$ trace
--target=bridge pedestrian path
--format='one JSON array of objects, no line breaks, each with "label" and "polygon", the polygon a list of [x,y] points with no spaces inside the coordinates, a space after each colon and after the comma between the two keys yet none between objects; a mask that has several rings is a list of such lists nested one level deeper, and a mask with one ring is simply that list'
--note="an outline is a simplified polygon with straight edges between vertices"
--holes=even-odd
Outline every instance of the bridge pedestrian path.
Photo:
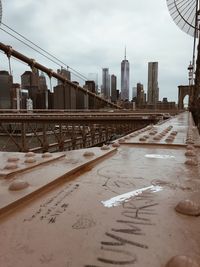
[{"label": "bridge pedestrian path", "polygon": [[[200,180],[199,135],[190,113],[185,112],[159,124],[147,127],[115,141],[112,146],[107,146],[64,152],[58,155],[54,154],[51,159],[49,154],[43,155],[38,154],[29,156],[21,153],[0,153],[1,160],[0,197],[0,238],[2,245],[0,251],[0,266],[18,266],[79,267],[136,266],[141,267],[152,266],[156,267],[185,266],[200,266],[200,233],[199,229],[200,221]],[[18,157],[18,167],[14,169],[5,169],[6,158]],[[36,158],[35,162],[24,168],[23,158]],[[50,157],[48,161],[42,162],[41,156]]]}]

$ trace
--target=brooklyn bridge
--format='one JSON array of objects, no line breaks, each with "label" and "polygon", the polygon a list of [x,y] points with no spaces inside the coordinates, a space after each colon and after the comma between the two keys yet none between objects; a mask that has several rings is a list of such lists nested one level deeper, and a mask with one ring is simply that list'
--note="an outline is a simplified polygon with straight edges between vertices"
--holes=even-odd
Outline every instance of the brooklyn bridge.
[{"label": "brooklyn bridge", "polygon": [[[18,96],[20,85],[14,86],[15,94],[12,100],[12,108],[0,108],[0,239],[2,244],[0,250],[0,266],[7,267],[13,266],[18,267],[46,266],[53,267],[102,267],[113,266],[196,267],[200,266],[200,233],[199,229],[200,217],[200,98],[200,60],[199,31],[199,1],[185,0],[167,0],[168,8],[173,19],[181,29],[194,37],[193,58],[189,67],[189,84],[177,85],[178,105],[171,104],[167,101],[152,103],[144,107],[142,97],[136,107],[129,101],[114,101],[99,94],[88,84],[82,86],[26,55],[8,44],[0,43],[0,49],[8,62],[8,67],[12,70],[12,58],[29,67],[31,75],[36,71],[40,71],[49,77],[50,81],[56,78],[60,95],[54,95],[54,105],[60,104],[59,109],[51,108],[51,95],[40,93],[38,100],[44,99],[39,103],[33,92],[31,107],[22,108],[23,99]],[[129,67],[126,54],[122,64],[123,70]],[[154,62],[150,72],[157,73],[157,63]],[[188,95],[188,107],[184,108],[184,97]],[[39,109],[34,106],[42,103],[45,108]],[[139,83],[139,91],[143,93],[143,88]],[[3,95],[0,102],[5,104],[5,99]],[[159,96],[154,92],[154,99]],[[125,97],[128,91],[124,90]]]}]

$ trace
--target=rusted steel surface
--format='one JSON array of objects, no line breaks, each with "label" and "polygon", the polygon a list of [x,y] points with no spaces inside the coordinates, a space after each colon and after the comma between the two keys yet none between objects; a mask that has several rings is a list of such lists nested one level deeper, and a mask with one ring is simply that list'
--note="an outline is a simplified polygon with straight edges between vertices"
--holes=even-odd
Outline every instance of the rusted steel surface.
[{"label": "rusted steel surface", "polygon": [[[167,135],[177,131],[173,141],[169,144],[160,140],[139,141],[139,136],[147,135],[155,129],[151,124],[136,136],[127,135],[119,147],[114,149],[110,146],[103,146],[102,148],[84,149],[61,153],[62,157],[56,159],[56,152],[51,160],[37,166],[42,160],[40,154],[26,156],[20,153],[1,153],[1,177],[0,182],[1,198],[0,237],[2,244],[0,251],[0,266],[40,266],[78,267],[137,266],[142,267],[147,266],[162,267],[167,266],[177,260],[188,263],[195,263],[187,266],[199,266],[200,262],[199,250],[200,246],[200,234],[199,230],[200,214],[199,145],[199,137],[197,133],[190,114],[185,113],[155,127],[158,133],[162,132],[167,129]],[[14,173],[16,169],[4,169],[9,157],[19,157],[19,169],[24,163],[23,158],[36,158],[33,168]],[[12,191],[17,185],[24,188],[17,191]],[[185,256],[170,260],[177,255]],[[5,176],[6,171],[11,173]],[[115,145],[120,145],[116,140]]]}]

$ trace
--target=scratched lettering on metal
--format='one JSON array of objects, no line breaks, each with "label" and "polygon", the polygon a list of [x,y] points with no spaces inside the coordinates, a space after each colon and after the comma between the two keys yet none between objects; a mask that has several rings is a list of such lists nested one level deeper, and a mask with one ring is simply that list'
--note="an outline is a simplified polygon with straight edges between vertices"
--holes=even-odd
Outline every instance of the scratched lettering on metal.
[{"label": "scratched lettering on metal", "polygon": [[49,223],[55,223],[58,217],[59,216],[65,212],[69,204],[67,202],[67,197],[73,193],[74,191],[78,189],[79,185],[77,183],[75,186],[71,187],[67,187],[60,191],[54,196],[48,200],[44,203],[40,205],[36,212],[35,212],[29,217],[25,219],[24,218],[24,222],[29,222],[37,218],[38,219],[42,221],[46,221]]},{"label": "scratched lettering on metal", "polygon": [[[155,225],[152,221],[152,215],[156,215],[155,207],[159,204],[153,201],[152,193],[146,191],[143,195],[139,195],[137,196],[129,202],[123,203],[122,208],[121,217],[114,222],[117,223],[117,227],[113,227],[109,230],[105,232],[103,240],[100,243],[100,255],[97,256],[95,264],[87,264],[83,267],[98,267],[118,265],[128,265],[133,266],[139,261],[138,257],[134,248],[147,250],[149,248],[149,244],[147,244],[142,240],[147,231],[147,228],[151,227]],[[149,204],[147,204],[147,199],[148,201]]]}]

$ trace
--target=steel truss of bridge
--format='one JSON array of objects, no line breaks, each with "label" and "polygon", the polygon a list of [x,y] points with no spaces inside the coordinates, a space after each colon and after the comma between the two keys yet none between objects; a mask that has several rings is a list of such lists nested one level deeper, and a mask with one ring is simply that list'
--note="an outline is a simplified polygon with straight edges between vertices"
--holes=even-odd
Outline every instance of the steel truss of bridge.
[{"label": "steel truss of bridge", "polygon": [[76,113],[78,112],[70,113],[21,113],[23,112],[17,113],[9,112],[11,113],[0,113],[0,151],[18,151],[22,152],[29,151],[36,151],[40,152],[51,151],[61,151],[85,148],[102,144],[113,140],[132,131],[135,131],[148,125],[156,123],[163,118],[161,113],[140,113],[136,114],[132,113],[100,112]]}]

